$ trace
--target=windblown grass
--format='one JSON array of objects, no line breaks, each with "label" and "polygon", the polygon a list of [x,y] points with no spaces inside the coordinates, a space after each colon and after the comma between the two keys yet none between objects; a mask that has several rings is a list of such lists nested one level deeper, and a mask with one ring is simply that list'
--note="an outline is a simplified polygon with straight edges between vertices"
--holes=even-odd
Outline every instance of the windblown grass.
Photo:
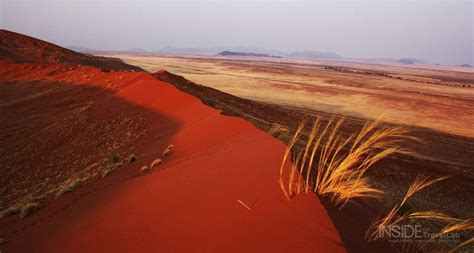
[{"label": "windblown grass", "polygon": [[23,206],[22,206],[20,214],[20,219],[22,219],[36,211],[40,208],[40,203],[36,202],[30,202],[28,203],[27,203]]},{"label": "windblown grass", "polygon": [[142,166],[140,170],[141,173],[144,174],[150,171],[150,168],[147,166]]},{"label": "windblown grass", "polygon": [[290,132],[290,130],[286,127],[277,123],[275,123],[269,128],[268,133],[275,137],[280,137],[282,135]]},{"label": "windblown grass", "polygon": [[70,193],[75,191],[80,185],[83,181],[82,179],[76,176],[74,176],[64,181],[62,185],[60,186],[58,191],[56,193],[56,198],[57,198],[67,193]]},{"label": "windblown grass", "polygon": [[156,159],[151,163],[150,168],[151,168],[155,167],[161,164],[162,163],[162,159]]},{"label": "windblown grass", "polygon": [[[399,248],[401,252],[445,252],[449,251],[443,247],[446,245],[438,244],[430,244],[445,235],[450,233],[463,231],[474,230],[474,223],[469,219],[465,220],[457,219],[443,213],[434,211],[420,211],[400,213],[401,209],[414,194],[447,178],[445,177],[434,179],[424,175],[419,175],[410,186],[401,202],[390,210],[385,216],[372,223],[366,234],[366,238],[369,242],[383,239],[383,231],[385,231],[396,225],[411,224],[416,221],[421,220],[429,220],[445,224],[443,228],[432,236],[423,240],[414,240],[418,238],[412,238],[412,240],[406,240],[399,243],[401,244]],[[448,252],[454,252],[473,242],[472,238],[458,245]]]},{"label": "windblown grass", "polygon": [[163,159],[168,156],[172,153],[174,149],[174,145],[172,144],[170,144],[163,152],[161,156],[162,160]]},{"label": "windblown grass", "polygon": [[305,124],[305,121],[299,125],[284,154],[280,169],[279,184],[286,198],[290,199],[298,194],[313,191],[322,196],[329,197],[332,204],[342,206],[353,198],[380,197],[381,191],[372,187],[365,174],[370,167],[378,161],[397,152],[408,152],[399,145],[401,140],[409,138],[407,131],[400,127],[382,127],[379,120],[367,123],[358,134],[353,134],[346,138],[341,138],[340,128],[344,121],[343,118],[336,121],[332,120],[325,124],[318,118],[316,118],[307,138],[305,148],[297,153],[289,171],[285,171],[285,164],[291,151],[302,135]]},{"label": "windblown grass", "polygon": [[128,158],[129,163],[132,163],[136,161],[137,159],[137,157],[133,154],[129,156],[131,157]]},{"label": "windblown grass", "polygon": [[12,215],[20,214],[20,219],[22,219],[37,211],[40,207],[41,205],[38,201],[31,199],[29,200],[23,200],[9,208],[0,212],[0,217],[6,217]]}]

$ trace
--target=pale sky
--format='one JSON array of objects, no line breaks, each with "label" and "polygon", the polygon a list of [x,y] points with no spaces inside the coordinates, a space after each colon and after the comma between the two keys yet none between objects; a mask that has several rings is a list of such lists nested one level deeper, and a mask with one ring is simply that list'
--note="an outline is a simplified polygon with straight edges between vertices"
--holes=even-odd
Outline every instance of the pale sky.
[{"label": "pale sky", "polygon": [[280,50],[288,52],[298,50],[331,51],[348,57],[365,58],[395,58],[410,57],[424,59],[433,63],[450,64],[474,63],[473,0],[412,1],[408,0],[388,1],[363,0],[329,1],[298,1],[294,2],[276,1],[222,1],[218,2],[198,1],[120,1],[106,0],[94,1],[90,0],[72,1],[48,0],[0,0],[0,27],[39,38],[64,46],[78,46],[109,50],[125,50],[135,48],[156,50],[166,46],[185,47],[248,46]]}]

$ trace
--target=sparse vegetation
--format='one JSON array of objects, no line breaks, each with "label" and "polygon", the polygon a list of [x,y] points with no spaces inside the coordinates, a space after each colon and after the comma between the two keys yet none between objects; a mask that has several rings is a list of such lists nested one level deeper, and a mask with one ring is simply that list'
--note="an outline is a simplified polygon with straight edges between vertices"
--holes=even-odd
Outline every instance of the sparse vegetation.
[{"label": "sparse vegetation", "polygon": [[27,199],[23,200],[4,210],[0,213],[0,217],[5,217],[13,215],[20,214],[20,219],[22,219],[26,217],[32,213],[37,211],[40,207],[41,206],[39,202],[35,201],[30,198],[31,199],[25,200]]},{"label": "sparse vegetation", "polygon": [[226,106],[222,104],[217,104],[213,107],[222,111],[222,114],[227,115],[232,115],[232,110]]},{"label": "sparse vegetation", "polygon": [[[316,118],[307,140],[304,150],[298,151],[295,159],[288,172],[284,172],[285,164],[293,147],[300,138],[305,122],[299,125],[285,152],[280,169],[280,186],[285,196],[290,199],[294,196],[304,192],[315,191],[319,196],[329,197],[333,204],[342,206],[354,198],[380,197],[381,191],[372,187],[365,173],[372,165],[381,159],[397,152],[408,152],[398,145],[401,139],[408,138],[407,131],[400,127],[380,127],[380,120],[367,123],[357,135],[353,134],[347,138],[343,138],[339,135],[338,130],[345,120],[329,121],[324,127],[319,118]],[[315,168],[314,180],[310,180],[312,174],[313,164]]]},{"label": "sparse vegetation", "polygon": [[30,202],[28,203],[27,203],[23,206],[22,206],[20,214],[20,219],[22,219],[34,212],[36,212],[40,207],[40,203],[36,202]]},{"label": "sparse vegetation", "polygon": [[150,170],[148,166],[142,166],[140,170],[140,171],[142,174],[146,173]]},{"label": "sparse vegetation", "polygon": [[118,163],[120,161],[120,157],[116,154],[115,154],[111,156],[111,161],[114,163]]},{"label": "sparse vegetation", "polygon": [[163,152],[161,156],[162,159],[168,156],[173,152],[174,146],[173,144],[170,144]]},{"label": "sparse vegetation", "polygon": [[101,171],[101,176],[104,177],[109,176],[111,173],[112,175],[113,169],[114,168],[110,166]]},{"label": "sparse vegetation", "polygon": [[156,159],[151,163],[150,168],[151,168],[155,167],[161,164],[162,163],[162,159]]},{"label": "sparse vegetation", "polygon": [[133,153],[132,156],[131,154],[128,160],[130,164],[131,163],[132,163],[136,161],[137,159],[137,158]]},{"label": "sparse vegetation", "polygon": [[272,136],[279,138],[283,134],[289,133],[290,132],[289,128],[288,128],[277,123],[274,123],[270,128],[268,131]]},{"label": "sparse vegetation", "polygon": [[59,189],[56,194],[56,197],[62,196],[63,194],[68,193],[74,192],[80,185],[80,184],[82,181],[81,179],[77,178],[72,178],[67,180],[66,180],[62,186]]},{"label": "sparse vegetation", "polygon": [[[380,127],[380,121],[368,122],[358,134],[343,138],[337,134],[344,120],[331,121],[324,126],[317,117],[310,131],[304,149],[297,151],[289,170],[284,172],[285,165],[292,149],[301,137],[305,125],[305,121],[299,125],[285,152],[280,171],[280,186],[285,196],[289,199],[301,193],[313,191],[323,197],[329,197],[330,202],[341,207],[354,198],[380,198],[384,192],[373,187],[365,175],[366,171],[375,163],[381,159],[395,153],[408,153],[400,145],[401,140],[409,139],[417,140],[409,136],[407,131],[400,127]],[[392,226],[426,220],[444,224],[442,228],[430,238],[422,242],[403,242],[397,248],[404,252],[436,251],[447,252],[447,244],[439,243],[435,244],[431,243],[446,234],[458,231],[474,230],[474,223],[469,219],[460,220],[438,211],[416,211],[406,202],[416,193],[446,178],[445,177],[434,179],[421,174],[409,188],[402,201],[385,215],[371,225],[366,234],[366,240],[371,241],[379,240],[380,232]],[[449,252],[453,252],[474,242],[471,238],[453,247]],[[316,170],[312,172],[313,163]]]},{"label": "sparse vegetation", "polygon": [[[392,227],[397,225],[412,224],[421,220],[429,220],[444,224],[444,226],[430,238],[424,238],[427,240],[419,241],[405,241],[399,243],[403,253],[404,252],[448,252],[446,245],[440,243],[436,244],[432,243],[444,235],[455,232],[474,230],[474,223],[469,219],[461,220],[440,212],[434,211],[412,211],[400,212],[403,207],[412,196],[418,192],[442,180],[446,179],[446,177],[432,179],[428,176],[423,175],[419,175],[410,186],[402,200],[398,205],[394,207],[383,217],[373,222],[367,231],[366,236],[366,240],[371,241],[382,240],[381,235]],[[464,247],[473,242],[472,238],[457,245],[453,248],[448,251],[453,252]]]},{"label": "sparse vegetation", "polygon": [[10,207],[2,211],[0,217],[5,217],[17,214],[21,212],[21,209],[17,206],[12,206],[14,207]]}]

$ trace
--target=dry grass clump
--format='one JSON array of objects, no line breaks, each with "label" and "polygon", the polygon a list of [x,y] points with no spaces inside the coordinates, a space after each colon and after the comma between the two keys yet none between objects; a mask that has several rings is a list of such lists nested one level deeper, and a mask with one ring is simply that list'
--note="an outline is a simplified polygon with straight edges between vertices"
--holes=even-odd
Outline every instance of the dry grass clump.
[{"label": "dry grass clump", "polygon": [[104,169],[101,172],[101,176],[104,177],[109,176],[114,171],[116,167],[114,165],[110,165],[108,166]]},{"label": "dry grass clump", "polygon": [[[423,175],[419,175],[410,186],[401,202],[390,210],[385,216],[372,223],[367,232],[365,237],[369,242],[383,239],[383,232],[397,225],[410,224],[420,220],[429,220],[445,224],[441,230],[425,240],[417,241],[413,240],[403,242],[401,246],[402,252],[447,252],[448,250],[443,248],[443,244],[429,244],[440,238],[444,235],[455,232],[474,230],[474,223],[469,219],[465,220],[457,219],[443,213],[434,211],[418,211],[401,213],[401,209],[414,194],[442,180],[446,179],[446,177],[432,179],[428,176]],[[449,252],[454,252],[469,244],[474,242],[474,240],[471,238],[449,250]]]},{"label": "dry grass clump", "polygon": [[[279,182],[284,195],[289,199],[301,193],[313,191],[322,196],[330,196],[330,200],[333,204],[342,206],[353,198],[370,197],[380,197],[382,192],[372,187],[365,173],[371,166],[381,159],[398,152],[408,152],[399,146],[401,139],[409,138],[406,130],[400,127],[382,127],[379,120],[367,123],[358,134],[351,135],[347,138],[341,138],[339,130],[344,121],[343,119],[336,121],[332,120],[324,125],[318,116],[315,120],[310,132],[304,149],[298,152],[289,171],[284,171],[285,163],[288,158],[293,147],[301,137],[305,122],[300,124],[288,145],[281,164]],[[314,182],[310,180],[313,172],[313,166],[315,170]]]},{"label": "dry grass clump", "polygon": [[[124,159],[120,160],[120,158],[117,154],[116,159],[113,159],[113,158],[115,155],[112,156],[112,159],[113,164],[108,165],[106,168],[100,171],[100,175],[103,177],[106,177],[113,173],[114,171],[123,166],[124,166],[124,163],[133,163],[137,160],[137,156],[133,154],[132,153],[129,157]],[[159,163],[159,162],[155,160],[151,167],[157,166]]]},{"label": "dry grass clump", "polygon": [[171,144],[167,146],[167,147],[163,152],[160,159],[159,157],[151,162],[150,167],[144,166],[140,169],[140,172],[143,174],[148,172],[153,168],[163,163],[164,158],[168,156],[173,152],[174,146],[175,145]]},{"label": "dry grass clump", "polygon": [[170,144],[163,152],[161,156],[162,159],[168,156],[173,152],[174,146],[173,144]]},{"label": "dry grass clump", "polygon": [[74,177],[70,179],[69,179],[64,182],[62,186],[59,187],[59,189],[56,194],[56,198],[65,194],[68,193],[74,192],[80,185],[80,184],[83,180],[80,178]]},{"label": "dry grass clump", "polygon": [[268,131],[271,135],[275,137],[279,137],[283,134],[289,133],[290,131],[290,129],[277,123],[272,124],[272,125]]},{"label": "dry grass clump", "polygon": [[143,166],[140,170],[141,173],[143,174],[149,172],[150,168],[147,166]]},{"label": "dry grass clump", "polygon": [[107,168],[101,171],[101,177],[103,178],[108,176],[112,174],[113,170],[111,168]]},{"label": "dry grass clump", "polygon": [[41,204],[37,201],[30,199],[26,200],[24,200],[19,202],[12,206],[4,210],[0,213],[0,217],[5,217],[18,214],[20,215],[20,219],[22,219],[35,212],[40,208]]},{"label": "dry grass clump", "polygon": [[40,203],[38,202],[29,202],[22,206],[20,214],[20,219],[22,219],[34,212],[36,212],[40,207]]},{"label": "dry grass clump", "polygon": [[13,206],[11,207],[10,207],[4,210],[0,213],[0,217],[5,217],[13,215],[15,215],[21,212],[21,208],[18,206]]},{"label": "dry grass clump", "polygon": [[156,159],[151,163],[150,168],[151,168],[155,167],[161,164],[162,163],[162,159]]},{"label": "dry grass clump", "polygon": [[129,156],[131,157],[128,158],[129,163],[132,163],[136,161],[137,159],[137,157],[133,154]]},{"label": "dry grass clump", "polygon": [[111,161],[114,163],[118,163],[120,161],[120,157],[116,154],[115,154],[111,156]]}]

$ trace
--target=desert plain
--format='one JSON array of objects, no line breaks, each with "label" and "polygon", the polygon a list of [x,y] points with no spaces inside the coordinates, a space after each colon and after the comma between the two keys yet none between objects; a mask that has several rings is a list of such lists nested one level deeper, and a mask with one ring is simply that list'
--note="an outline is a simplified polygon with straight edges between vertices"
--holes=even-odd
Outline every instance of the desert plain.
[{"label": "desert plain", "polygon": [[382,117],[387,121],[394,123],[429,128],[457,135],[474,137],[474,85],[474,69],[462,67],[445,67],[433,65],[395,65],[353,62],[298,59],[270,59],[235,57],[161,55],[133,55],[121,54],[112,56],[123,59],[128,64],[138,66],[152,73],[160,69],[165,69],[172,73],[183,76],[189,80],[242,98],[269,103],[368,119]]}]

